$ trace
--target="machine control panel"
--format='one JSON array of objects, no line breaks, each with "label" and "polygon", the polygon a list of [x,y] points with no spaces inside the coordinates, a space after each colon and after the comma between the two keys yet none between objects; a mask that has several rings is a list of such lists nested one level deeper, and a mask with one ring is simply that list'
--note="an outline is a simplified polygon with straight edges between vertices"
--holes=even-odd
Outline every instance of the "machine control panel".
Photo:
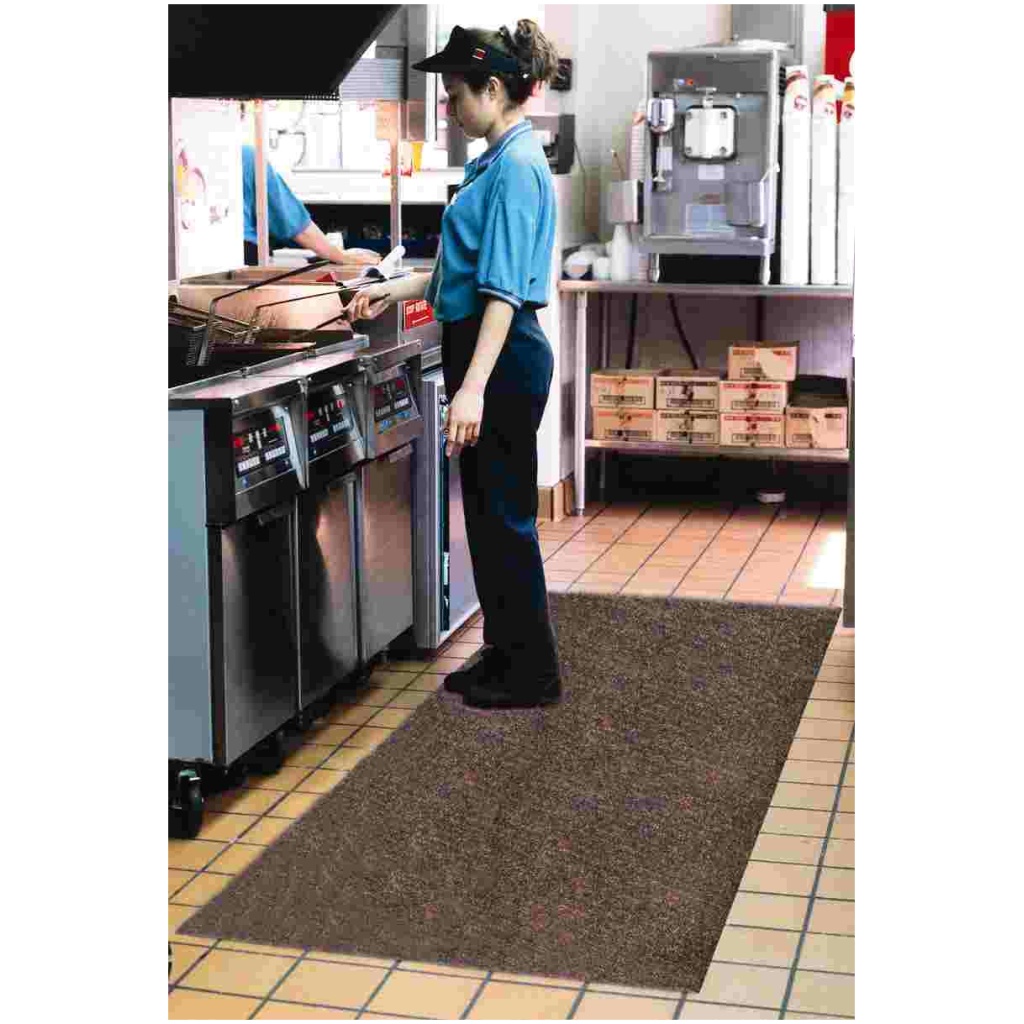
[{"label": "machine control panel", "polygon": [[235,474],[235,493],[248,490],[269,480],[295,470],[294,457],[287,421],[287,413],[282,407],[274,406],[234,419],[232,447]]},{"label": "machine control panel", "polygon": [[360,434],[355,408],[349,386],[339,382],[309,393],[307,411],[308,457],[310,462],[359,440]]},{"label": "machine control panel", "polygon": [[372,387],[372,401],[374,425],[378,436],[411,420],[419,419],[420,414],[413,396],[407,370],[401,366],[398,373],[386,380],[375,383]]}]

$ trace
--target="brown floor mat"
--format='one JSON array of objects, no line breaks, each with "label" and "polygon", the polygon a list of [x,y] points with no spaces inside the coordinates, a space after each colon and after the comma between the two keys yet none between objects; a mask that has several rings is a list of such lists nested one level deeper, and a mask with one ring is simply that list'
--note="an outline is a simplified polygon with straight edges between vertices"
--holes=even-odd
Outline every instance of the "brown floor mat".
[{"label": "brown floor mat", "polygon": [[468,965],[504,972],[571,975],[593,982],[696,991],[701,987],[838,617],[839,609],[568,593],[550,595],[563,673],[564,701],[538,711],[474,711],[444,692],[429,700],[346,780],[296,823],[253,865],[179,930],[189,933],[257,943]]}]

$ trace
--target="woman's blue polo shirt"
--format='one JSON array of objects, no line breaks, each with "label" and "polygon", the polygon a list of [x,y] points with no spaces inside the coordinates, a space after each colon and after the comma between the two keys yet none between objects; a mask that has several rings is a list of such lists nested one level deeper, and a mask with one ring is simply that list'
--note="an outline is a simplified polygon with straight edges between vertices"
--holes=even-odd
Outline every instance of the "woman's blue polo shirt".
[{"label": "woman's blue polo shirt", "polygon": [[492,147],[466,165],[463,183],[445,210],[441,221],[441,246],[425,296],[439,321],[456,321],[482,313],[489,298],[504,300],[517,310],[524,306],[538,308],[547,305],[556,211],[552,178],[544,151],[528,119],[509,129]]}]

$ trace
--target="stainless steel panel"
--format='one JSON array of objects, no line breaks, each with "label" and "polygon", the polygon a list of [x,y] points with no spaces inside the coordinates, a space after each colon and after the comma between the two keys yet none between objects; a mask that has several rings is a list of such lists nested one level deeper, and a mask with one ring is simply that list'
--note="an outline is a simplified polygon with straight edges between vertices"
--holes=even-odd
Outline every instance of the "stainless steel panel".
[{"label": "stainless steel panel", "polygon": [[213,623],[222,659],[216,670],[214,690],[218,763],[231,763],[290,719],[297,711],[297,659],[293,577],[294,501],[244,519],[224,529],[210,529],[211,548],[219,571]]},{"label": "stainless steel panel", "polygon": [[304,709],[357,667],[359,662],[357,585],[355,551],[355,476],[351,474],[332,481],[323,487],[299,497],[299,552],[300,661],[301,667],[299,706]]},{"label": "stainless steel panel", "polygon": [[465,523],[459,459],[447,459],[448,471],[449,583],[449,622],[443,640],[468,617],[479,609],[479,599],[476,591]]},{"label": "stainless steel panel", "polygon": [[212,712],[210,678],[212,653],[210,632],[209,575],[205,500],[206,490],[203,457],[203,413],[197,409],[169,413],[169,486],[168,637],[168,704],[169,758],[186,761],[213,761]]},{"label": "stainless steel panel", "polygon": [[360,617],[360,646],[362,660],[369,660],[413,624],[412,479],[412,445],[359,467],[357,487]]}]

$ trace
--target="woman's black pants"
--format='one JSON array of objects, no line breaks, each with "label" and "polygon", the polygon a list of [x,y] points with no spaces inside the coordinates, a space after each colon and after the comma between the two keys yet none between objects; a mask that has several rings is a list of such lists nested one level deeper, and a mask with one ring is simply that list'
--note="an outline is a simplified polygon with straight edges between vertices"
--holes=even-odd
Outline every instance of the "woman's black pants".
[{"label": "woman's black pants", "polygon": [[[518,690],[558,676],[557,653],[549,615],[542,559],[536,528],[537,508],[537,434],[549,393],[553,370],[552,350],[533,310],[521,309],[515,313],[509,333],[485,390],[483,416],[478,443],[462,449],[460,464],[465,519],[476,587],[484,618],[484,640],[506,657],[510,668],[507,682]],[[480,316],[443,324],[442,355],[446,391],[450,402],[462,383],[475,350],[481,321]]]}]

